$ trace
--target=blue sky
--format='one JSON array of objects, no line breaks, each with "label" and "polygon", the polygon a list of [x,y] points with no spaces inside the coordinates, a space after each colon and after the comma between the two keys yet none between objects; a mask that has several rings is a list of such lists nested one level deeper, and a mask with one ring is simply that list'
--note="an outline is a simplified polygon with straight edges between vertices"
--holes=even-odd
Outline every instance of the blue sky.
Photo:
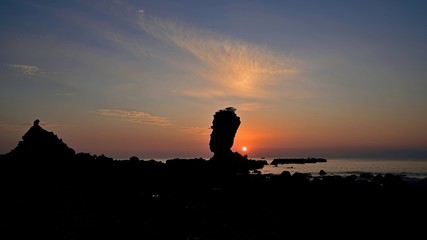
[{"label": "blue sky", "polygon": [[41,126],[58,134],[67,144],[78,152],[87,152],[125,158],[135,155],[141,157],[210,157],[208,145],[212,116],[218,109],[234,106],[242,120],[234,146],[235,152],[247,145],[249,156],[274,156],[315,155],[351,157],[361,152],[424,152],[427,148],[427,98],[425,92],[427,88],[427,5],[424,1],[122,1],[6,1],[0,2],[0,152],[5,153],[14,147],[36,117],[41,120]]}]

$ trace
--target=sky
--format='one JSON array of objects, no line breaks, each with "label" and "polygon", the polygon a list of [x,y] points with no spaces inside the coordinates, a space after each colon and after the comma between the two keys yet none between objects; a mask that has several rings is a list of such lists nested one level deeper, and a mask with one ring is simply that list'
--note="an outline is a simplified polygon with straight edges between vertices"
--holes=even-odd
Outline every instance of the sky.
[{"label": "sky", "polygon": [[42,128],[53,132],[75,151],[126,159],[137,155],[140,159],[161,158],[209,158],[214,154],[209,151],[210,129],[215,111],[233,106],[241,120],[232,150],[253,157],[427,157],[427,1],[364,0],[354,1],[330,0],[321,1],[299,0],[218,0],[214,1],[166,0],[147,1],[95,0],[39,1],[1,0],[0,8],[0,154],[7,153],[15,147],[37,118]]}]

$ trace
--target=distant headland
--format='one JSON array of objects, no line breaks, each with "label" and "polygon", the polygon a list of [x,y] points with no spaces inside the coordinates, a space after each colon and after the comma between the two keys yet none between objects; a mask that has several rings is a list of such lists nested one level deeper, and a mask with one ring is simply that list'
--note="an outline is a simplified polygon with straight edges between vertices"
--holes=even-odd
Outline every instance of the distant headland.
[{"label": "distant headland", "polygon": [[323,162],[327,162],[327,159],[323,158],[314,158],[311,157],[307,158],[275,158],[271,163],[271,165],[286,164],[299,164],[312,163]]}]

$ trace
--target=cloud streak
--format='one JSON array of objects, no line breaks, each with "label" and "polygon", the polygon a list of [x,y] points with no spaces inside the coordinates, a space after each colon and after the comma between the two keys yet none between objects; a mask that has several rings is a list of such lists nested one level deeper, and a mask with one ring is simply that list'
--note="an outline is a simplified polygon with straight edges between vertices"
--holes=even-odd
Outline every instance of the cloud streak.
[{"label": "cloud streak", "polygon": [[28,128],[28,125],[24,124],[19,124],[1,123],[0,121],[0,132],[10,131],[21,132],[26,131],[24,130]]},{"label": "cloud streak", "polygon": [[37,75],[41,73],[41,71],[39,67],[30,65],[12,64],[8,64],[7,66],[16,70],[25,75],[33,75],[31,76]]},{"label": "cloud streak", "polygon": [[211,131],[211,129],[206,127],[207,128],[199,127],[183,127],[179,129],[182,132],[191,134],[196,135],[209,135],[209,134]]},{"label": "cloud streak", "polygon": [[265,87],[277,85],[279,81],[286,80],[288,76],[297,72],[297,68],[293,65],[291,60],[277,55],[265,48],[217,33],[205,30],[183,23],[145,15],[140,16],[138,23],[145,32],[164,43],[182,50],[190,56],[189,60],[177,63],[179,67],[183,68],[195,75],[201,81],[205,84],[197,83],[198,88],[190,87],[175,90],[177,92],[195,97],[206,98],[213,97],[230,96],[258,98],[268,98],[271,94]]},{"label": "cloud streak", "polygon": [[170,126],[171,124],[170,120],[166,118],[158,116],[155,116],[145,112],[137,111],[128,111],[116,109],[99,109],[98,108],[97,113],[104,116],[109,116],[121,118],[133,123],[150,124],[160,126]]},{"label": "cloud streak", "polygon": [[[186,22],[181,22],[175,19],[171,20],[153,15],[143,9],[132,6],[122,2],[116,2],[117,6],[113,8],[102,8],[107,14],[120,19],[120,23],[126,24],[132,31],[131,35],[119,25],[105,23],[92,18],[90,16],[68,17],[68,21],[75,21],[86,28],[106,38],[116,47],[123,49],[137,58],[154,65],[150,71],[145,71],[144,75],[157,71],[161,68],[161,73],[155,72],[166,82],[170,92],[165,93],[207,100],[218,99],[222,100],[232,98],[240,102],[251,102],[287,96],[294,90],[286,87],[286,83],[291,81],[294,75],[300,71],[296,66],[299,62],[263,46],[202,28]],[[153,77],[145,75],[143,80],[140,76],[138,81],[147,81]],[[75,16],[72,11],[68,16]]]}]

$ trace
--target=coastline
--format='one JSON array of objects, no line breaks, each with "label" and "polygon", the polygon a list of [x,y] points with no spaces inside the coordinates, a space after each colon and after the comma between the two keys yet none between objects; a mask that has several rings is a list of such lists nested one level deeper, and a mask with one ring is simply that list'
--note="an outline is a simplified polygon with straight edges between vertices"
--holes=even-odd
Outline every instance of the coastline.
[{"label": "coastline", "polygon": [[328,237],[332,239],[340,239],[344,236],[363,238],[370,237],[397,237],[412,238],[424,234],[425,221],[419,217],[427,215],[427,178],[410,181],[392,173],[376,174],[361,173],[347,176],[335,175],[333,170],[317,170],[317,177],[299,167],[327,166],[330,162],[295,164],[292,171],[281,171],[277,174],[262,174],[262,169],[271,164],[266,160],[254,160],[235,152],[221,152],[208,160],[202,158],[184,159],[169,159],[164,162],[153,160],[140,160],[137,156],[126,160],[118,160],[102,155],[98,156],[87,153],[77,153],[54,134],[41,128],[36,120],[17,147],[10,152],[0,156],[0,187],[2,194],[0,201],[0,237],[7,239],[26,239],[30,238],[91,240],[106,239],[160,239],[187,240],[240,239],[244,240]]},{"label": "coastline", "polygon": [[[314,176],[319,176],[319,171],[322,170],[331,175],[338,175],[343,176],[367,174],[377,175],[378,174],[387,174],[389,173],[400,176],[404,178],[415,179],[422,179],[427,177],[427,160],[421,159],[363,159],[358,158],[346,159],[336,159],[328,159],[328,162],[324,163],[306,164],[294,164],[280,165],[276,167],[272,165],[266,165],[260,172],[264,174],[279,174],[283,171],[290,171],[291,173],[298,172],[309,173]],[[266,159],[269,163],[273,159]]]}]

